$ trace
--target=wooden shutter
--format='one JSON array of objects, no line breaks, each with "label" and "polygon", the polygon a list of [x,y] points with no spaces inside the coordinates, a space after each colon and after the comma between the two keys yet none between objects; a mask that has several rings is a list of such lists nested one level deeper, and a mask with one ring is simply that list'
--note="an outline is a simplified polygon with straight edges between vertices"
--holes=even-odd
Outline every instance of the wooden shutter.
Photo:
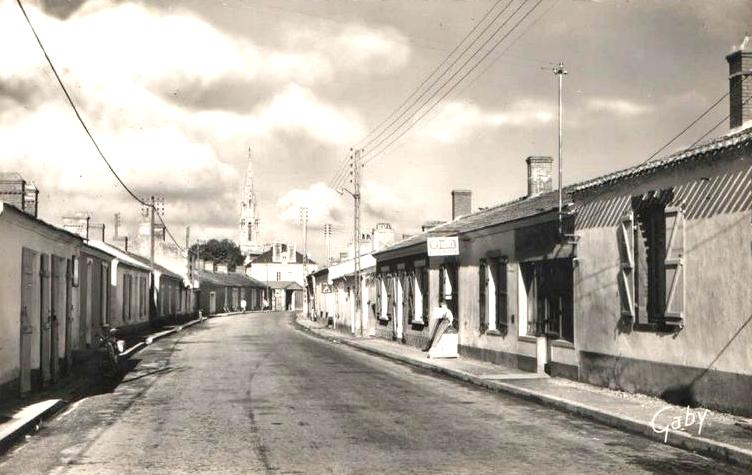
[{"label": "wooden shutter", "polygon": [[403,314],[405,321],[409,322],[413,320],[413,298],[414,298],[412,286],[413,273],[404,273],[403,276]]},{"label": "wooden shutter", "polygon": [[634,263],[634,215],[631,211],[621,218],[618,229],[618,243],[620,263],[620,268],[618,278],[618,285],[621,308],[621,316],[635,321],[635,303],[634,298],[635,286]]},{"label": "wooden shutter", "polygon": [[487,319],[487,304],[488,276],[486,261],[481,261],[479,267],[479,320],[479,329],[481,334],[485,332],[488,328]]},{"label": "wooden shutter", "polygon": [[380,275],[376,280],[376,307],[375,312],[376,310],[376,316],[378,319],[382,319],[382,293],[383,289],[382,278]]},{"label": "wooden shutter", "polygon": [[500,259],[497,264],[496,293],[496,314],[497,328],[500,332],[505,333],[508,326],[508,267],[506,259]]},{"label": "wooden shutter", "polygon": [[684,265],[683,261],[684,245],[684,215],[682,209],[678,207],[667,207],[665,211],[666,235],[666,249],[664,265],[666,290],[665,297],[665,324],[683,327],[684,321]]}]

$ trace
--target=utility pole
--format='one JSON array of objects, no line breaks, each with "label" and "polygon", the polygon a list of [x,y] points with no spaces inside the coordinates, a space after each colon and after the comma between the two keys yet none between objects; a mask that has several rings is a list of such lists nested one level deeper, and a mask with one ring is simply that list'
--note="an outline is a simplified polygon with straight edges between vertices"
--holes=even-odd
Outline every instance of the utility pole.
[{"label": "utility pole", "polygon": [[558,66],[554,67],[553,71],[556,76],[558,76],[558,228],[560,238],[563,234],[562,213],[563,204],[562,187],[562,177],[563,173],[562,160],[562,151],[563,105],[562,101],[563,89],[563,78],[567,73],[562,62],[560,62]]},{"label": "utility pole", "polygon": [[119,212],[114,214],[114,235],[113,239],[116,243],[119,239],[119,229],[121,222],[121,215]]},{"label": "utility pole", "polygon": [[155,197],[151,195],[150,202],[150,264],[153,270],[154,267],[155,247]]},{"label": "utility pole", "polygon": [[308,259],[307,254],[307,235],[308,213],[308,207],[300,207],[300,224],[302,224],[303,230],[304,254],[304,260],[303,264],[304,274],[304,309],[306,313],[306,317],[310,318],[310,315],[308,311],[308,302],[307,277],[308,273],[307,264]]},{"label": "utility pole", "polygon": [[[360,277],[360,201],[361,197],[360,192],[360,184],[361,180],[360,173],[361,166],[360,159],[362,149],[358,149],[351,153],[352,181],[354,189],[353,197],[354,199],[354,253],[355,287],[355,313],[352,318],[357,319],[358,314],[361,310],[360,295],[360,288],[361,286]],[[363,336],[363,330],[362,319],[358,319],[360,330],[360,336]]]},{"label": "utility pole", "polygon": [[331,265],[331,240],[332,228],[331,224],[324,224],[324,234],[326,247],[327,257],[327,265]]},{"label": "utility pole", "polygon": [[191,287],[193,285],[192,266],[191,254],[190,249],[190,226],[186,226],[185,245],[187,261],[187,275],[189,279]]}]

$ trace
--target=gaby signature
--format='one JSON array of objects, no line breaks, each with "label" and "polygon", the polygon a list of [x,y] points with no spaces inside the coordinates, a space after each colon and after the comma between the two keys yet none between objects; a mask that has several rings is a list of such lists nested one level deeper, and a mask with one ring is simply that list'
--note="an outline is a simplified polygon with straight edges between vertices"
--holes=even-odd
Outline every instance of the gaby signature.
[{"label": "gaby signature", "polygon": [[678,431],[698,424],[697,436],[701,435],[705,420],[709,412],[708,409],[694,411],[687,407],[686,411],[683,415],[679,415],[672,418],[671,422],[663,426],[655,422],[662,413],[673,408],[672,406],[666,406],[657,411],[654,415],[650,423],[651,427],[654,432],[664,434],[664,443],[667,443],[668,436],[670,431]]}]

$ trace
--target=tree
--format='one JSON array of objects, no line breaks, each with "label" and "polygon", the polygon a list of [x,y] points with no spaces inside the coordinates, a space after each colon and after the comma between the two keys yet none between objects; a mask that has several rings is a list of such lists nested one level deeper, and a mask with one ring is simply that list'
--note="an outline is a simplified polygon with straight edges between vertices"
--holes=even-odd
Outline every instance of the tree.
[{"label": "tree", "polygon": [[199,244],[193,244],[190,249],[192,255],[198,255],[200,259],[209,260],[219,263],[223,263],[227,264],[229,270],[234,270],[236,266],[243,264],[244,258],[238,245],[231,240],[227,239],[220,240],[212,239],[205,243]]}]

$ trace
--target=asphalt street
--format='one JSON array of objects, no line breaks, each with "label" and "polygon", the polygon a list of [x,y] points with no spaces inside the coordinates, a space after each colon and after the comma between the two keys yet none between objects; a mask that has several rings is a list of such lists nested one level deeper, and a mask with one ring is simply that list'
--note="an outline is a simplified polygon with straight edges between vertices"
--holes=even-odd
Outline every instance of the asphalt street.
[{"label": "asphalt street", "polygon": [[252,313],[214,319],[158,342],[138,354],[138,365],[113,392],[89,398],[74,405],[0,460],[0,473],[124,474],[129,473],[389,473],[468,473],[745,473],[740,469],[526,401],[497,394],[372,356],[295,330],[285,313]]}]

